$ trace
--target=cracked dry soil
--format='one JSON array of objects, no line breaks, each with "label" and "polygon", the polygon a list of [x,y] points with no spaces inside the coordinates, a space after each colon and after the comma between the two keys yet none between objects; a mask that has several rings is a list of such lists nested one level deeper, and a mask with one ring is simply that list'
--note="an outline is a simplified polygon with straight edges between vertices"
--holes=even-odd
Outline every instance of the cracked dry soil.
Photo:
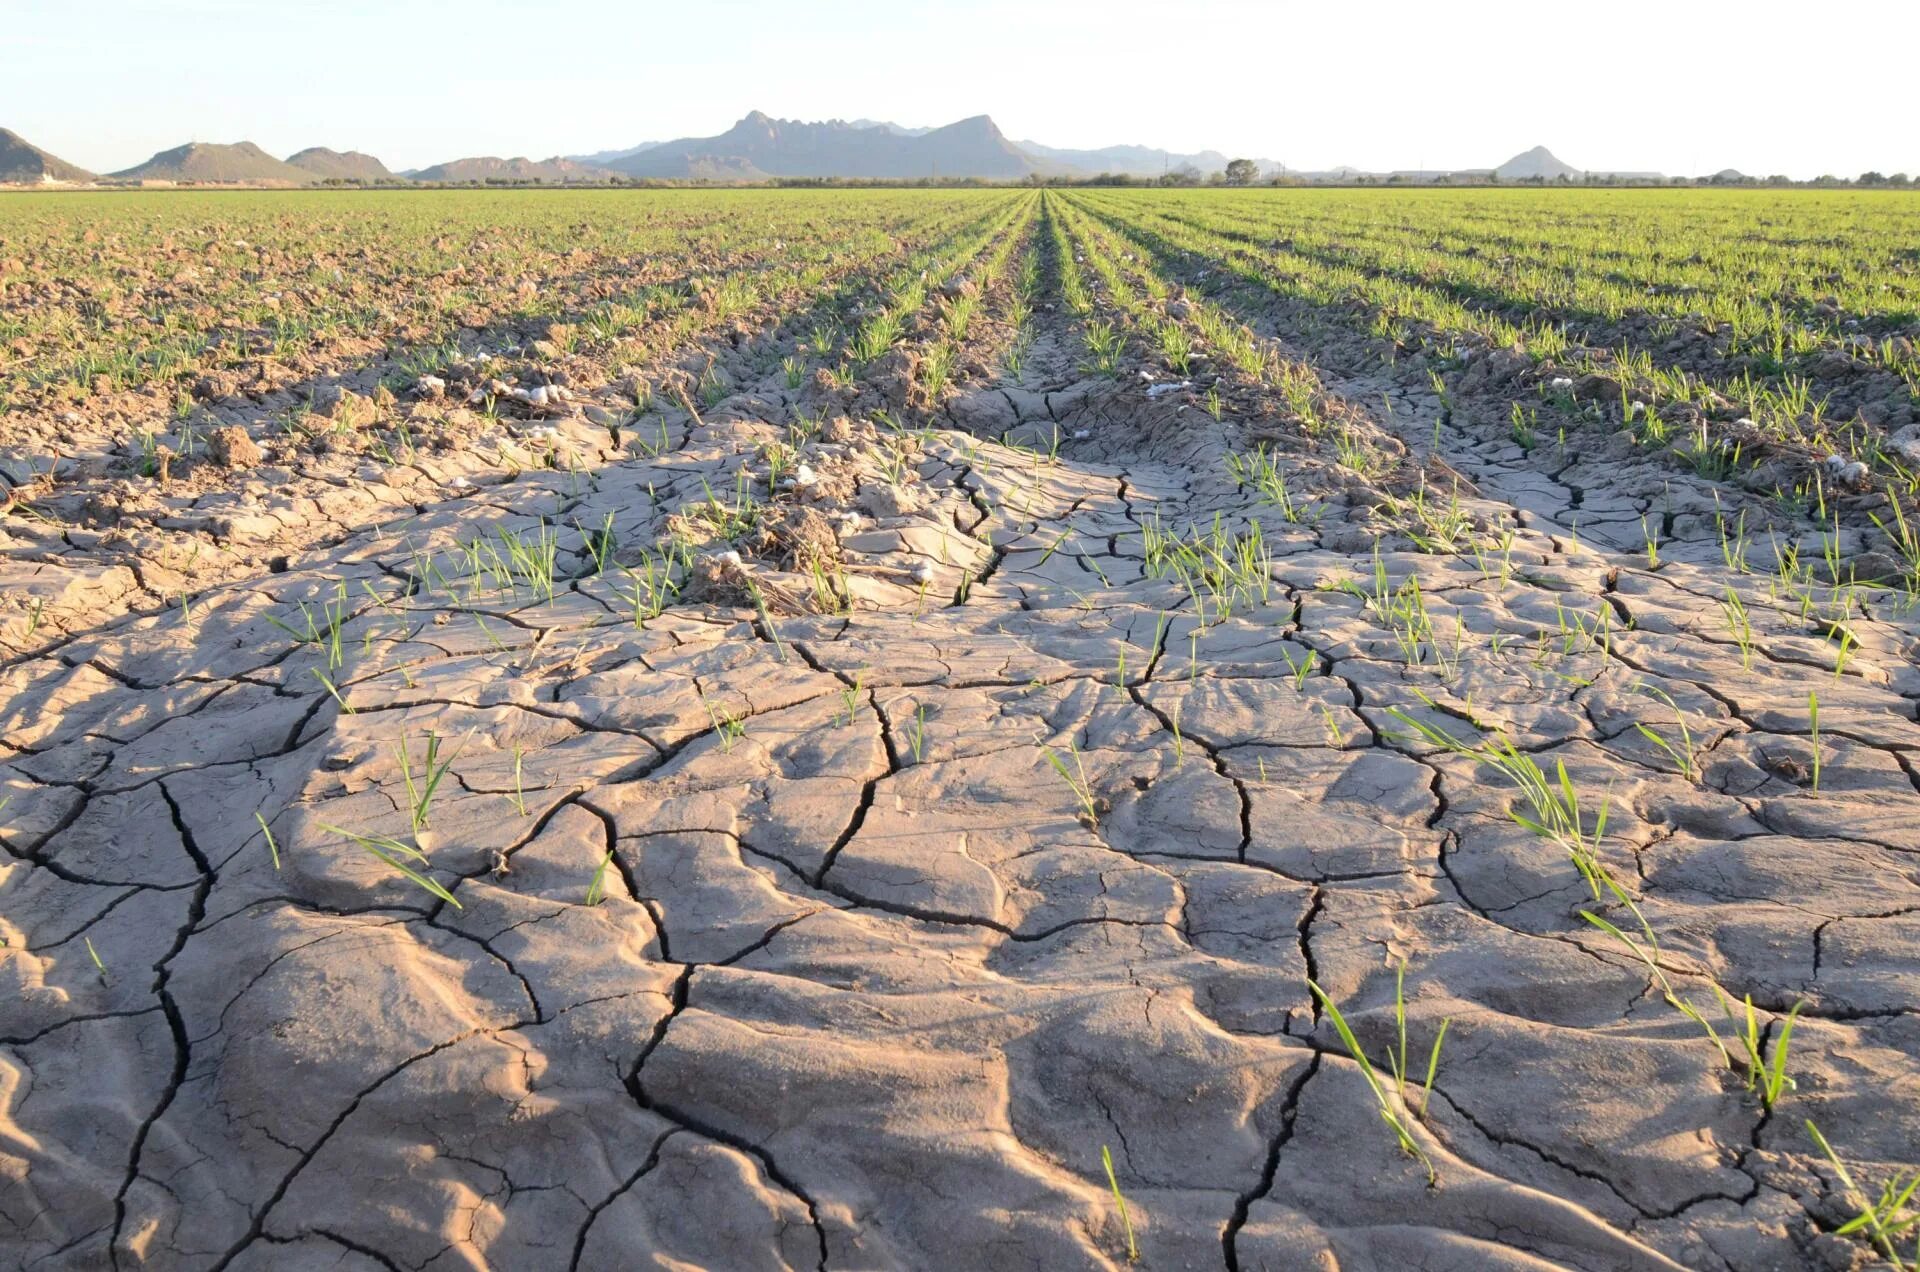
[{"label": "cracked dry soil", "polygon": [[[868,510],[834,532],[852,609],[817,613],[808,574],[772,548],[706,571],[711,587],[634,620],[642,559],[600,571],[575,526],[648,545],[759,462],[753,448],[823,414],[822,389],[740,371],[723,401],[660,408],[660,445],[643,454],[576,412],[550,425],[579,463],[506,472],[455,453],[429,475],[472,480],[391,520],[321,513],[287,531],[285,562],[212,585],[185,606],[72,622],[4,666],[5,863],[0,865],[0,1263],[31,1269],[1121,1268],[1129,1242],[1100,1158],[1108,1148],[1145,1268],[1769,1270],[1853,1266],[1863,1251],[1831,1230],[1850,1215],[1802,1129],[1809,1116],[1854,1160],[1896,1166],[1920,1144],[1920,801],[1911,614],[1868,604],[1843,671],[1789,605],[1752,601],[1752,655],[1730,637],[1718,605],[1731,578],[1701,480],[1640,481],[1618,463],[1541,463],[1405,382],[1324,373],[1332,393],[1378,407],[1376,428],[1412,453],[1436,440],[1478,522],[1515,531],[1501,560],[1412,552],[1350,488],[1321,488],[1317,515],[1290,522],[1227,471],[1262,421],[1082,369],[1074,320],[1046,305],[1021,370],[974,374],[912,434],[875,427],[873,383],[837,403],[851,423],[802,447],[820,488],[757,490],[763,505]],[[1408,735],[1393,707],[1465,737],[1495,726],[1609,812],[1597,857],[1638,899],[1675,986],[1719,1021],[1716,991],[1753,1000],[1769,1046],[1796,1001],[1791,1096],[1765,1109],[1626,949],[1579,916],[1599,907],[1564,849],[1512,822],[1506,781]],[[1451,1022],[1417,1138],[1439,1180],[1397,1149],[1360,1071],[1306,985],[1317,981],[1383,1063],[1401,964],[1415,1061]],[[1146,559],[1142,527],[1245,529],[1258,520],[1270,562],[1228,615]],[[555,594],[461,583],[457,543],[559,527]],[[1393,586],[1415,575],[1457,669],[1410,661],[1370,600],[1376,550]],[[450,764],[420,827],[407,791],[432,733]],[[442,901],[351,837],[415,844]],[[302,605],[339,614],[338,648],[289,636]],[[1690,777],[1637,724],[1673,740],[1679,716],[1698,755]],[[1808,786],[1810,690],[1820,699],[1821,787]],[[1637,550],[1650,509],[1668,530],[1657,564]]]}]

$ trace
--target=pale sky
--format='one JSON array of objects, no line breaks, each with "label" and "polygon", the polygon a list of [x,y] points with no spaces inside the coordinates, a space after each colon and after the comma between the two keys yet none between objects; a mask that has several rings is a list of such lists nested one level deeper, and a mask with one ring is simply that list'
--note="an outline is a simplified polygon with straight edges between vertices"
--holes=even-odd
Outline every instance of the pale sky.
[{"label": "pale sky", "polygon": [[1009,137],[1070,148],[1125,143],[1276,159],[1296,168],[1488,167],[1538,143],[1578,168],[1853,176],[1865,170],[1920,172],[1914,89],[1920,75],[1920,1],[1788,3],[1766,0],[1612,0],[1599,6],[1522,0],[1377,0],[1336,4],[1320,0],[958,0],[934,5],[881,0],[546,0],[0,0],[0,124],[81,167],[111,172],[185,141],[254,141],[279,157],[313,144],[371,152],[397,170],[473,155],[549,157],[722,131],[752,108],[785,118],[874,118],[929,125],[989,113]]}]

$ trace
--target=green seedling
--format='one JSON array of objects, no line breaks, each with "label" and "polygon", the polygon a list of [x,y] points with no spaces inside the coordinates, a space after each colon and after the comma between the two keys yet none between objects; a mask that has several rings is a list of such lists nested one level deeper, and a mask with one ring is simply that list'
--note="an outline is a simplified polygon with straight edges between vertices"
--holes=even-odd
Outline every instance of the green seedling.
[{"label": "green seedling", "polygon": [[412,829],[416,839],[421,831],[429,828],[430,806],[439,786],[449,771],[459,751],[442,762],[439,757],[441,739],[433,730],[426,732],[426,747],[423,769],[416,778],[406,734],[402,734],[397,749],[402,776],[407,792]]},{"label": "green seedling", "polygon": [[1723,1012],[1744,1052],[1748,1091],[1758,1095],[1764,1107],[1771,1109],[1785,1091],[1796,1088],[1796,1082],[1785,1072],[1793,1030],[1805,1001],[1796,1001],[1783,1020],[1779,1035],[1772,1044],[1770,1057],[1765,1043],[1765,1033],[1750,995],[1743,998],[1744,1012],[1736,1012],[1736,1003],[1716,985],[1715,989]]},{"label": "green seedling", "polygon": [[1746,607],[1733,587],[1728,586],[1721,607],[1729,632],[1740,650],[1743,670],[1750,671],[1752,666],[1753,634],[1750,618]]},{"label": "green seedling", "polygon": [[1650,726],[1642,722],[1636,722],[1636,730],[1666,754],[1675,764],[1681,775],[1688,781],[1696,780],[1697,769],[1693,742],[1684,715],[1670,694],[1656,686],[1640,682],[1634,688],[1661,701],[1674,713],[1678,738],[1677,742],[1670,740]]},{"label": "green seedling", "polygon": [[1397,708],[1388,708],[1386,713],[1414,730],[1414,735],[1438,747],[1498,771],[1517,787],[1530,811],[1509,808],[1509,817],[1518,825],[1565,848],[1596,901],[1617,888],[1598,854],[1608,819],[1610,796],[1603,796],[1589,832],[1579,794],[1563,760],[1556,760],[1556,776],[1551,779],[1531,756],[1520,752],[1510,737],[1497,733],[1491,742],[1472,745]]},{"label": "green seedling", "polygon": [[591,876],[584,903],[589,907],[597,906],[604,900],[606,891],[606,877],[614,858],[613,850],[609,850],[604,856]]},{"label": "green seedling", "polygon": [[459,909],[464,908],[455,896],[437,881],[415,869],[409,862],[424,865],[428,860],[427,855],[418,848],[390,836],[360,834],[331,824],[321,824],[321,830],[344,837],[383,862],[429,893]]},{"label": "green seedling", "polygon": [[730,753],[735,743],[746,733],[745,721],[724,705],[717,707],[703,695],[700,700],[709,717],[711,727],[722,748],[723,753]]},{"label": "green seedling", "polygon": [[1108,1146],[1102,1145],[1102,1160],[1110,1186],[1126,1234],[1129,1262],[1138,1261],[1138,1250],[1127,1204],[1118,1184],[1112,1159]]},{"label": "green seedling", "polygon": [[926,738],[925,726],[926,720],[926,704],[917,704],[914,712],[907,725],[907,736],[910,749],[916,764],[922,761]]},{"label": "green seedling", "polygon": [[1097,803],[1085,769],[1083,760],[1075,743],[1069,741],[1068,752],[1075,764],[1071,770],[1061,756],[1051,748],[1043,748],[1043,754],[1047,761],[1069,786],[1080,808],[1082,818],[1089,826],[1096,825],[1098,820]]},{"label": "green seedling", "polygon": [[517,742],[512,749],[513,760],[514,791],[510,801],[518,814],[523,818],[528,815],[528,808],[524,798],[523,767],[524,749]]},{"label": "green seedling", "polygon": [[1810,773],[1812,794],[1818,795],[1822,766],[1822,755],[1819,737],[1819,706],[1816,693],[1810,691],[1808,701],[1810,736],[1812,755]]},{"label": "green seedling", "polygon": [[266,820],[257,810],[254,815],[264,835],[266,844],[269,849],[273,867],[277,872],[281,867],[281,862],[275,838]]},{"label": "green seedling", "polygon": [[864,677],[867,672],[863,670],[854,674],[853,682],[840,690],[839,696],[846,726],[852,726],[864,692]]},{"label": "green seedling", "polygon": [[[1836,1230],[1841,1235],[1864,1235],[1877,1251],[1899,1272],[1920,1272],[1920,1215],[1913,1208],[1916,1192],[1920,1192],[1920,1171],[1914,1171],[1909,1178],[1898,1171],[1882,1185],[1876,1198],[1861,1189],[1841,1159],[1811,1119],[1804,1122],[1810,1136],[1833,1167],[1841,1183],[1846,1203],[1857,1208],[1856,1216]],[[1911,1255],[1901,1253],[1898,1244],[1910,1232],[1915,1234],[1915,1244]]]},{"label": "green seedling", "polygon": [[[1307,984],[1320,1006],[1334,1025],[1351,1058],[1355,1061],[1377,1102],[1379,1114],[1392,1131],[1403,1153],[1419,1161],[1425,1170],[1429,1187],[1437,1184],[1437,1170],[1431,1158],[1419,1144],[1412,1131],[1412,1115],[1398,1094],[1389,1092],[1337,1005],[1315,981],[1308,979]],[[1437,1068],[1440,1039],[1437,1038],[1430,1063]]]},{"label": "green seedling", "polygon": [[[1404,980],[1406,965],[1404,961],[1396,965],[1396,995],[1395,1000],[1396,1046],[1389,1053],[1390,1066],[1395,1078],[1397,1091],[1404,1105],[1409,1067],[1409,1053],[1404,991]],[[1451,1021],[1450,1016],[1442,1020],[1429,1053],[1418,1113],[1423,1119],[1427,1114],[1441,1050]]]}]

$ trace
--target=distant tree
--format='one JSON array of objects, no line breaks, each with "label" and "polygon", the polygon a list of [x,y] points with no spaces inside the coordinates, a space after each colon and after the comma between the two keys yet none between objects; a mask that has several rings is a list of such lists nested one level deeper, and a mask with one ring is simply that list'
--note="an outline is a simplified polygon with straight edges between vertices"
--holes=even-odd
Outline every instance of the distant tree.
[{"label": "distant tree", "polygon": [[1236,158],[1228,163],[1225,170],[1225,177],[1227,184],[1238,186],[1250,185],[1258,179],[1258,167],[1254,161],[1244,158]]},{"label": "distant tree", "polygon": [[1864,186],[1874,186],[1886,184],[1887,180],[1884,175],[1876,171],[1867,171],[1858,177],[1856,184]]},{"label": "distant tree", "polygon": [[1892,174],[1888,179],[1888,184],[1896,186],[1905,186],[1910,184],[1910,179],[1908,174],[1902,172]]}]

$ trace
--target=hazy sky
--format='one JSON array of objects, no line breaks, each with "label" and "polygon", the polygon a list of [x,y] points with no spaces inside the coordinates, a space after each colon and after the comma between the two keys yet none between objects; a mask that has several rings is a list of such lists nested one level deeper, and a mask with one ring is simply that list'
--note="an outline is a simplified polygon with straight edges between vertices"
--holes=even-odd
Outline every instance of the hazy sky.
[{"label": "hazy sky", "polygon": [[1272,158],[1294,167],[1486,167],[1539,143],[1577,167],[1854,175],[1866,169],[1920,173],[1914,86],[1920,75],[1920,1],[1777,3],[1767,0],[1613,0],[1603,5],[1494,0],[1347,3],[1235,0],[952,0],[938,5],[876,0],[678,0],[671,4],[609,0],[0,0],[0,124],[82,167],[114,171],[184,141],[254,141],[280,156],[312,144],[372,152],[398,170],[478,154],[549,156],[722,131],[750,108],[797,119],[874,117],[925,125],[988,112],[1010,137],[1079,148],[1123,142]]}]

